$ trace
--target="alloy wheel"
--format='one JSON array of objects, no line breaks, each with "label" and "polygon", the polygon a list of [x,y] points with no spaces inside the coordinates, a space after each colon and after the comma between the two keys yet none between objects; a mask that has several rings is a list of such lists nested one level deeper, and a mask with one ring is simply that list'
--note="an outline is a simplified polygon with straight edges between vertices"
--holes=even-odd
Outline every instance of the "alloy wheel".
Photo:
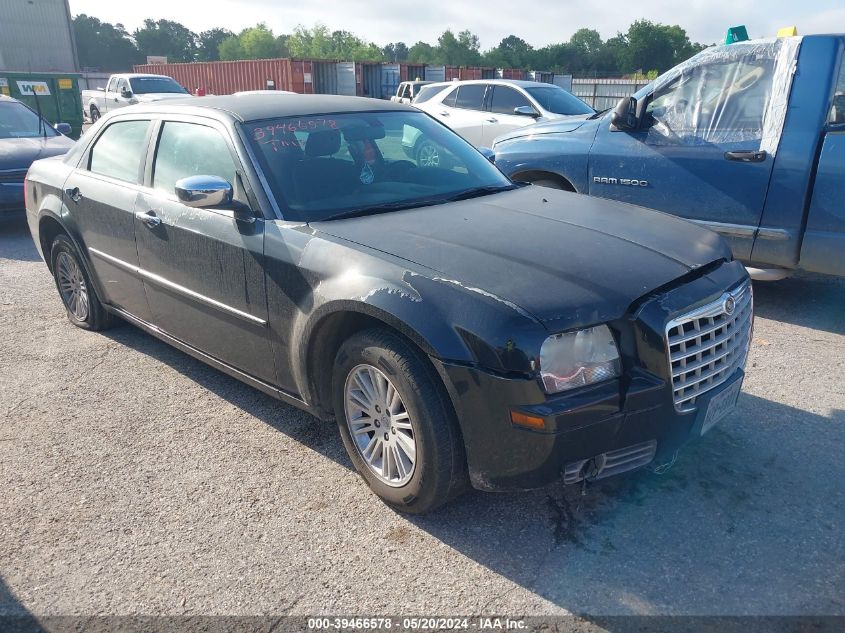
[{"label": "alloy wheel", "polygon": [[347,376],[344,393],[346,423],[356,449],[370,470],[384,483],[393,487],[404,486],[414,474],[417,454],[416,438],[408,411],[400,395],[391,381],[376,367],[365,363],[353,368]]},{"label": "alloy wheel", "polygon": [[88,291],[83,274],[76,260],[68,252],[60,252],[56,261],[56,267],[59,290],[65,305],[77,320],[84,321],[89,317],[89,300]]}]

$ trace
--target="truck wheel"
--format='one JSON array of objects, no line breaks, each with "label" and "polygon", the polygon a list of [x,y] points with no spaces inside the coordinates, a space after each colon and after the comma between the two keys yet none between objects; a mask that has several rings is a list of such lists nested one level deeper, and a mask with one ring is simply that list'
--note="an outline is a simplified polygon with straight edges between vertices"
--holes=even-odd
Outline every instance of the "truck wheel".
[{"label": "truck wheel", "polygon": [[436,375],[421,354],[400,337],[387,330],[372,329],[355,334],[342,345],[336,357],[333,379],[333,404],[343,442],[356,469],[376,494],[397,510],[417,514],[428,512],[461,493],[468,486],[463,445],[453,410]]},{"label": "truck wheel", "polygon": [[92,123],[95,123],[100,117],[101,116],[99,111],[97,107],[92,105],[90,108],[90,116]]},{"label": "truck wheel", "polygon": [[69,238],[60,234],[53,241],[50,254],[53,274],[57,288],[71,323],[83,329],[98,331],[106,329],[113,324],[113,316],[104,309],[94,290],[89,277],[80,261],[75,247]]}]

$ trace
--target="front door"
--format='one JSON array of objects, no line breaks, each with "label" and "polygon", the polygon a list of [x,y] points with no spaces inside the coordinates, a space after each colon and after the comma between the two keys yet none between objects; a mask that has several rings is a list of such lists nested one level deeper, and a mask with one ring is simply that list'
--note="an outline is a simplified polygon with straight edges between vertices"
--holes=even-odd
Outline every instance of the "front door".
[{"label": "front door", "polygon": [[723,234],[729,241],[737,258],[749,259],[766,198],[776,145],[766,122],[774,115],[770,108],[776,83],[777,47],[751,50],[738,44],[735,49],[683,69],[646,98],[648,103],[639,130],[625,131],[612,129],[609,116],[603,120],[590,153],[589,192],[593,195],[616,199],[672,213],[698,222]]},{"label": "front door", "polygon": [[165,121],[160,126],[154,160],[145,178],[154,191],[147,190],[137,209],[135,231],[140,264],[155,324],[176,338],[240,370],[271,384],[276,382],[275,368],[268,335],[268,316],[264,276],[264,221],[260,218],[250,222],[236,219],[231,209],[191,208],[180,203],[174,194],[176,181],[189,176],[200,175],[218,176],[233,184],[237,199],[246,203],[239,181],[236,155],[232,151],[225,128],[212,123],[207,125],[177,121]]},{"label": "front door", "polygon": [[101,284],[104,302],[120,308],[147,321],[150,315],[142,282],[137,273],[138,263],[134,232],[134,212],[143,190],[141,186],[150,120],[119,120],[109,124],[99,135],[64,185],[64,204],[69,209],[82,241],[87,248],[87,255]]}]

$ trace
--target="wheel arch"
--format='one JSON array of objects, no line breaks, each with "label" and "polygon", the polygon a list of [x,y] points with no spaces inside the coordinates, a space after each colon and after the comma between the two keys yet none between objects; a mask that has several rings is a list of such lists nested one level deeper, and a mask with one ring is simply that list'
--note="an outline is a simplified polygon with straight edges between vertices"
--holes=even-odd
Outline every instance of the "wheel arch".
[{"label": "wheel arch", "polygon": [[534,182],[538,180],[551,180],[560,184],[565,191],[578,192],[570,179],[555,172],[547,171],[540,169],[531,169],[516,172],[511,175],[511,179],[517,181]]},{"label": "wheel arch", "polygon": [[311,319],[303,334],[299,355],[304,383],[306,399],[321,418],[327,419],[333,416],[331,404],[331,376],[336,354],[343,342],[358,332],[373,328],[383,328],[399,336],[427,359],[436,355],[434,347],[418,332],[395,316],[373,305],[344,301],[342,305],[328,306]]}]

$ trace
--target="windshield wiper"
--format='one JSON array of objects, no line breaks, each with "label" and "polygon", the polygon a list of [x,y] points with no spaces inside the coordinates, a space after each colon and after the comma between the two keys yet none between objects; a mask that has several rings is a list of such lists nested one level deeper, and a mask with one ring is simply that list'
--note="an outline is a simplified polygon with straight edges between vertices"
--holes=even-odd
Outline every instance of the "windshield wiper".
[{"label": "windshield wiper", "polygon": [[324,218],[318,221],[325,221],[358,217],[391,211],[395,211],[442,204],[476,197],[518,188],[516,184],[479,187],[462,191],[455,194],[422,199],[387,203],[344,211]]},{"label": "windshield wiper", "polygon": [[518,186],[514,184],[510,184],[506,185],[499,185],[478,187],[459,192],[446,198],[447,201],[457,201],[464,200],[510,190],[517,188]]},{"label": "windshield wiper", "polygon": [[334,220],[365,216],[390,211],[395,211],[420,207],[443,203],[448,200],[439,197],[420,200],[388,203],[348,210],[321,219],[320,221]]},{"label": "windshield wiper", "polygon": [[599,111],[596,112],[592,115],[587,118],[587,120],[590,120],[599,118],[605,114],[605,113],[611,109],[612,108],[606,108],[606,109]]}]

